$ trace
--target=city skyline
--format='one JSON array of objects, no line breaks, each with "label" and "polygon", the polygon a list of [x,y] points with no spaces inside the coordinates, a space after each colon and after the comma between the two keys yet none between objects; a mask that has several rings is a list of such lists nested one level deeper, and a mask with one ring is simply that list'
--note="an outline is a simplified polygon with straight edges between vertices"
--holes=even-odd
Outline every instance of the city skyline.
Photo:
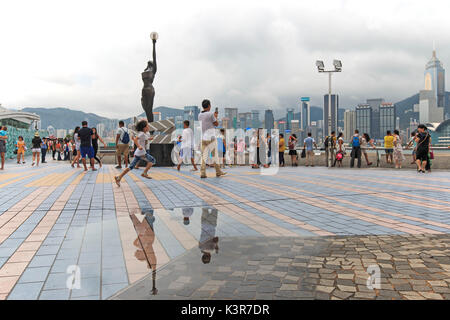
[{"label": "city skyline", "polygon": [[[182,2],[174,5],[181,10],[173,11],[173,5],[139,2],[125,8],[108,2],[109,13],[100,27],[97,23],[97,17],[102,11],[105,4],[100,1],[94,4],[81,1],[60,5],[46,0],[39,3],[28,2],[29,13],[22,13],[23,1],[3,3],[4,18],[0,22],[3,45],[11,48],[2,52],[0,84],[0,103],[9,108],[34,107],[67,107],[117,118],[125,118],[141,113],[140,99],[141,81],[139,76],[150,57],[149,31],[157,30],[161,36],[158,42],[158,72],[154,83],[156,91],[155,106],[174,106],[181,109],[186,105],[200,105],[202,98],[210,98],[213,104],[223,107],[232,107],[265,110],[268,106],[277,114],[296,106],[300,96],[311,96],[311,105],[322,106],[321,99],[326,92],[326,80],[317,73],[314,65],[315,59],[323,59],[328,67],[335,57],[343,61],[343,73],[335,76],[333,93],[339,94],[343,108],[352,108],[368,98],[382,96],[388,101],[396,102],[423,89],[424,64],[431,58],[432,40],[436,39],[436,49],[444,68],[449,62],[450,48],[445,41],[445,9],[450,5],[444,1],[434,1],[442,10],[433,10],[432,18],[426,16],[432,6],[424,8],[419,1],[382,1],[374,4],[351,1],[323,1],[312,7],[287,0],[276,4],[268,1],[241,3],[231,1],[214,6],[207,2],[196,8]],[[319,15],[334,25],[332,29],[316,21]],[[23,19],[20,25],[11,18],[20,14]],[[65,10],[71,10],[75,14],[63,19]],[[79,15],[84,17],[83,25],[79,24]]]}]

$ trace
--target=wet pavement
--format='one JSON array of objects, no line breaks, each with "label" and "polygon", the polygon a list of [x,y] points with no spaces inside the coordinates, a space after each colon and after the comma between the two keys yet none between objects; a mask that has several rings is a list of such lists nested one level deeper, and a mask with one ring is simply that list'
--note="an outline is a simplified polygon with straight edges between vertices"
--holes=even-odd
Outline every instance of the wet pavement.
[{"label": "wet pavement", "polygon": [[[242,299],[260,299],[264,300],[281,299],[322,299],[327,300],[354,299],[380,299],[384,300],[401,299],[423,300],[428,299],[450,299],[450,236],[422,236],[396,236],[285,238],[276,237],[252,238],[243,239],[234,237],[218,239],[218,250],[212,253],[210,262],[205,264],[202,259],[203,255],[199,248],[195,248],[123,291],[115,295],[112,299],[142,299],[146,300],[173,299],[219,299],[223,300]],[[370,281],[371,275],[367,272],[378,268],[379,280]]]},{"label": "wet pavement", "polygon": [[[186,166],[179,172],[171,168],[155,168],[150,171],[151,180],[141,178],[142,169],[133,171],[123,180],[120,189],[112,180],[119,171],[112,166],[105,166],[96,172],[85,172],[60,162],[51,162],[38,168],[7,163],[7,171],[0,173],[0,299],[151,299],[208,298],[227,299],[233,296],[250,299],[305,298],[383,298],[448,299],[448,287],[450,280],[448,241],[450,226],[450,172],[419,175],[415,172],[374,169],[281,168],[276,174],[270,175],[244,167],[227,169],[228,175],[222,178],[201,179]],[[381,289],[367,289],[368,274],[376,265],[380,270]],[[152,277],[155,278],[156,295],[152,294]]]}]

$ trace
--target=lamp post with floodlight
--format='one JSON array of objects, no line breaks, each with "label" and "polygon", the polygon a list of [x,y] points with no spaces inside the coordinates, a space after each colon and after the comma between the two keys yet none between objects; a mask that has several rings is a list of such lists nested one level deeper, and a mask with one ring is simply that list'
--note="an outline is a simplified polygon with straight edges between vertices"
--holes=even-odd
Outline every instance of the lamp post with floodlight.
[{"label": "lamp post with floodlight", "polygon": [[[342,62],[339,60],[333,60],[333,64],[335,68],[334,70],[325,70],[323,61],[317,60],[316,64],[319,73],[328,73],[329,77],[328,103],[328,117],[327,122],[328,132],[327,132],[330,137],[332,130],[332,118],[331,114],[332,110],[331,103],[331,79],[332,73],[338,72],[342,72]],[[330,142],[332,143],[328,142],[329,148],[327,157],[327,166],[330,167],[333,162],[332,156],[333,154],[332,150],[333,146],[333,141]],[[337,113],[334,117],[338,117]],[[336,104],[338,102],[335,100]]]}]

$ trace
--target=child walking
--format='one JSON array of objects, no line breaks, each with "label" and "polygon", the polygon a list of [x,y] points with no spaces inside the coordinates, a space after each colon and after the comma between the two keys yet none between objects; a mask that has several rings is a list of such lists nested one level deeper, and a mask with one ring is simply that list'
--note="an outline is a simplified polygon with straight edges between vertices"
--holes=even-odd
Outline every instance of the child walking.
[{"label": "child walking", "polygon": [[123,177],[130,171],[134,169],[137,163],[142,160],[146,161],[147,163],[146,167],[144,171],[141,176],[150,179],[152,178],[148,174],[149,169],[156,163],[155,159],[151,156],[149,152],[146,152],[145,145],[148,138],[147,133],[150,129],[147,120],[142,120],[137,123],[136,128],[138,135],[132,138],[137,148],[135,152],[133,161],[130,166],[125,169],[120,175],[115,177],[116,184],[120,187],[120,182]]}]

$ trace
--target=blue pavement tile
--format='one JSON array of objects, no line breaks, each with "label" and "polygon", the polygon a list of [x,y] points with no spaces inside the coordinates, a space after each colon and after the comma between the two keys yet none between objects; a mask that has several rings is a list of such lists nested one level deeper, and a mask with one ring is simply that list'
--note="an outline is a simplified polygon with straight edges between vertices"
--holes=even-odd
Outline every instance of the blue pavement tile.
[{"label": "blue pavement tile", "polygon": [[60,246],[58,245],[50,245],[48,246],[41,246],[37,252],[36,255],[44,255],[57,254],[59,250]]},{"label": "blue pavement tile", "polygon": [[100,296],[100,277],[95,278],[89,277],[91,278],[83,278],[83,276],[82,275],[80,289],[72,289],[71,294],[71,298],[83,297],[92,296]]},{"label": "blue pavement tile", "polygon": [[81,264],[81,263],[78,265],[80,269],[80,273],[81,277],[85,278],[96,277],[100,277],[101,275],[101,268],[100,263],[90,264]]},{"label": "blue pavement tile", "polygon": [[45,267],[27,268],[22,275],[18,282],[19,283],[40,282],[44,282],[46,279],[50,271],[50,266]]},{"label": "blue pavement tile", "polygon": [[39,297],[39,300],[67,300],[69,299],[70,291],[69,289],[57,289],[55,290],[46,290],[42,291]]},{"label": "blue pavement tile", "polygon": [[44,283],[45,282],[34,282],[32,283],[18,283],[13,289],[8,297],[8,300],[36,300],[38,297]]},{"label": "blue pavement tile", "polygon": [[128,285],[128,283],[126,282],[124,283],[113,284],[107,285],[102,285],[102,299],[107,299],[119,291],[127,287]]},{"label": "blue pavement tile", "polygon": [[16,250],[16,248],[0,248],[0,258],[9,258]]},{"label": "blue pavement tile", "polygon": [[63,289],[67,289],[67,282],[71,275],[67,273],[50,273],[46,281],[44,286],[44,290]]},{"label": "blue pavement tile", "polygon": [[40,256],[36,256],[34,257],[29,265],[30,268],[37,267],[42,267],[51,266],[53,263],[55,259],[56,255],[42,255]]},{"label": "blue pavement tile", "polygon": [[103,269],[102,272],[102,284],[115,284],[124,282],[128,282],[128,278],[126,269],[124,268],[113,268],[109,269]]}]

